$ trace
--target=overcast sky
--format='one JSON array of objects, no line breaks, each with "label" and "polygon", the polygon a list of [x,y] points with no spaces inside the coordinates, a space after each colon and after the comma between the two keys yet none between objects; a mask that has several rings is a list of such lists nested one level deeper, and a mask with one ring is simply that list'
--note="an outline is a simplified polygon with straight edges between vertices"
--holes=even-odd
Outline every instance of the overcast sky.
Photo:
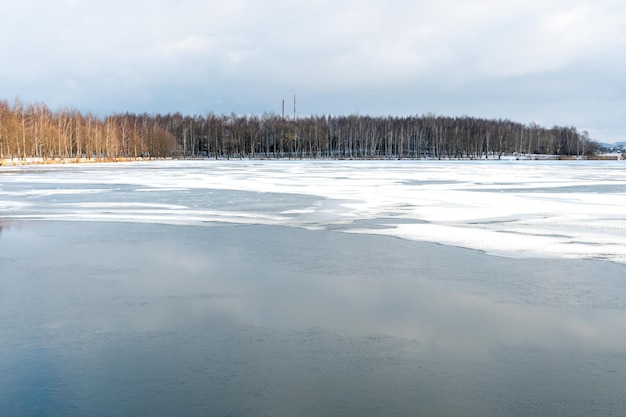
[{"label": "overcast sky", "polygon": [[44,102],[52,108],[69,107],[102,115],[118,112],[181,112],[185,114],[280,112],[282,98],[291,114],[293,95],[297,94],[298,114],[419,115],[429,113],[441,115],[506,118],[524,123],[575,126],[599,141],[626,141],[626,1],[620,0],[428,0],[4,0],[0,4],[0,98]]}]

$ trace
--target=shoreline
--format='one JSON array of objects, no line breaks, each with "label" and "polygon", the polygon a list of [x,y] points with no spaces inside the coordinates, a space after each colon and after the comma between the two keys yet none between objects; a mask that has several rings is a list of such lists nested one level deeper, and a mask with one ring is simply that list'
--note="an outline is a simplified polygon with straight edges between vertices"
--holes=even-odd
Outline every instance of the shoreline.
[{"label": "shoreline", "polygon": [[0,166],[13,166],[36,165],[52,165],[75,164],[113,163],[124,162],[129,162],[167,160],[164,158],[152,158],[148,159],[140,158],[132,158],[122,157],[116,158],[110,157],[108,158],[32,158],[23,159],[19,158],[11,159],[0,159]]},{"label": "shoreline", "polygon": [[170,158],[116,157],[72,158],[28,158],[0,159],[0,166],[50,165],[91,164],[137,162],[165,161],[169,160],[182,161],[188,160],[193,161],[206,161],[210,160],[225,161],[233,160],[274,161],[385,161],[498,161],[513,161],[517,160],[530,161],[615,161],[626,160],[621,154],[609,154],[586,157],[532,154],[524,155],[505,155],[500,158],[389,158],[325,158],[271,157],[262,156],[252,158],[248,157],[242,158],[238,157],[226,158],[193,157],[187,158]]}]

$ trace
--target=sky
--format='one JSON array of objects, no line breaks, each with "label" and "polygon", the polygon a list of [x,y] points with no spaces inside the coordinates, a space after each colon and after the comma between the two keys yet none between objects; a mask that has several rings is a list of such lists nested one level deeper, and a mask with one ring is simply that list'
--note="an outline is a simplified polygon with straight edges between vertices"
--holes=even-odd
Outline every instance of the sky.
[{"label": "sky", "polygon": [[354,114],[377,116],[439,115],[499,118],[547,126],[573,126],[601,142],[626,141],[626,4],[621,0],[472,0],[220,0],[3,0],[0,6],[0,99],[43,102],[53,109],[69,107],[103,116],[127,111],[136,113],[231,114],[280,113],[283,99],[288,115],[293,113],[293,96],[297,96],[297,115]]}]

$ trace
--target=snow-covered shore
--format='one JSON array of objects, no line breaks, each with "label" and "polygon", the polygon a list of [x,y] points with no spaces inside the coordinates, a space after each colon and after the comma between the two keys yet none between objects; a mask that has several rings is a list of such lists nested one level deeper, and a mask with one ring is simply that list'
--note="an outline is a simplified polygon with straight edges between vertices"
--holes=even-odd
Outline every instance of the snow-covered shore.
[{"label": "snow-covered shore", "polygon": [[[0,165],[4,166],[23,165],[40,165],[73,164],[110,163],[123,162],[138,162],[172,160],[215,160],[214,158],[142,158],[144,157],[130,158],[96,157],[88,158],[84,157],[82,158],[8,158],[0,159]],[[430,159],[426,158],[418,159],[407,159],[414,161],[510,161],[514,160],[531,161],[550,161],[561,160],[565,161],[582,160],[598,160],[602,161],[619,160],[624,160],[624,157],[619,153],[609,153],[589,157],[565,156],[538,154],[515,154],[496,156],[478,159],[474,158],[452,158]],[[267,160],[272,161],[296,160],[315,161],[335,161],[358,160],[368,161],[383,160],[391,161],[397,159],[354,159],[332,158],[328,159],[292,158],[270,158],[264,156],[255,158],[220,158],[216,160],[227,160],[238,161],[244,160],[255,161]]]},{"label": "snow-covered shore", "polygon": [[0,165],[5,166],[37,165],[46,165],[69,164],[81,164],[104,163],[126,162],[137,161],[143,161],[143,158],[66,158],[15,158],[11,159],[0,159]]}]

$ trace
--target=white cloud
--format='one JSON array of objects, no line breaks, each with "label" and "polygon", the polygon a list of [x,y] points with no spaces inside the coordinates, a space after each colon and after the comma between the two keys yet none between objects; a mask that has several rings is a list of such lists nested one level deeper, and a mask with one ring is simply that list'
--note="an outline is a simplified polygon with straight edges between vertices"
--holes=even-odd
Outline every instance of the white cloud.
[{"label": "white cloud", "polygon": [[[615,86],[626,66],[622,51],[626,45],[626,5],[619,1],[514,0],[366,1],[340,1],[234,0],[226,2],[190,0],[84,1],[11,0],[0,5],[4,20],[0,26],[0,53],[5,64],[0,67],[0,96],[46,101],[53,105],[72,105],[96,111],[174,111],[177,105],[181,111],[256,112],[271,110],[274,102],[293,93],[309,98],[310,113],[333,113],[349,109],[374,114],[440,112],[509,117],[523,122],[540,118],[550,124],[569,124],[573,113],[587,114],[580,129],[620,132],[626,137],[626,121],[608,127],[601,114],[612,106],[626,105],[624,83]],[[74,80],[74,88],[60,88],[68,80]]]}]

